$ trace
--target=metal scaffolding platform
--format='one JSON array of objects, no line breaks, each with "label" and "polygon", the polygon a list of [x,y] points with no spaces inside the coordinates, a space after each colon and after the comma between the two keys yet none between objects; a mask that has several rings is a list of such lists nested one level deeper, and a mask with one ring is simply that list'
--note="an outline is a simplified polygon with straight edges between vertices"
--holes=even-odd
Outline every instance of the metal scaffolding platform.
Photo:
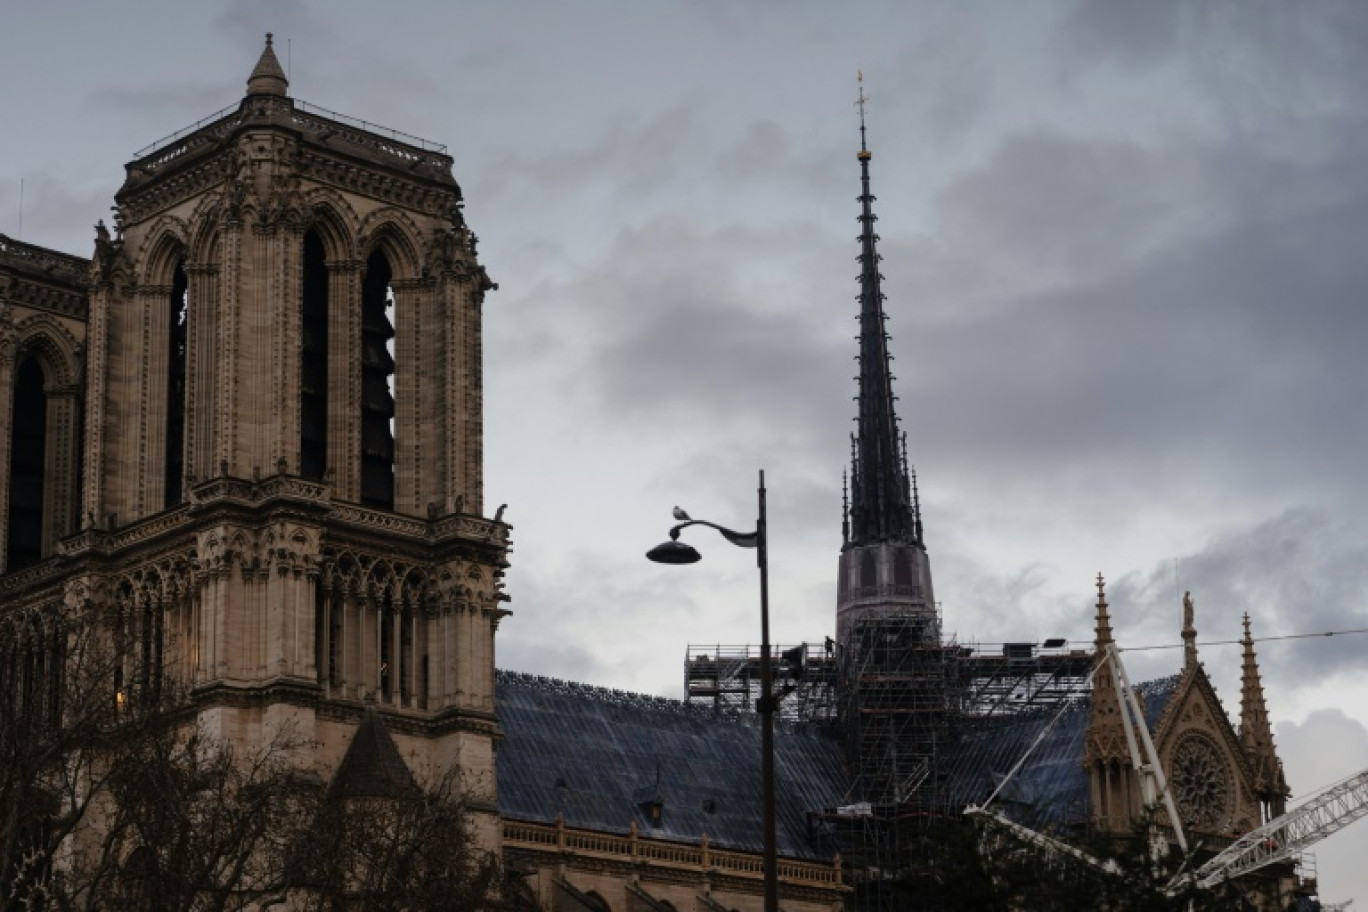
[{"label": "metal scaffolding platform", "polygon": [[[754,713],[760,693],[760,648],[752,645],[691,645],[687,647],[685,662],[685,701],[694,706],[710,708],[716,714],[725,716]],[[827,723],[836,721],[837,665],[828,639],[824,645],[772,646],[775,693],[783,695],[779,705],[779,717],[782,721]],[[790,663],[784,657],[802,655],[801,663]]]}]

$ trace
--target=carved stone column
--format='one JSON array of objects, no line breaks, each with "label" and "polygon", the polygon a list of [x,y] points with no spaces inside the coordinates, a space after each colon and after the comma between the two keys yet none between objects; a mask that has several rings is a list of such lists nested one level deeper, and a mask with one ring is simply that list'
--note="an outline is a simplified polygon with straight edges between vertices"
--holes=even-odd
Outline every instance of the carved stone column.
[{"label": "carved stone column", "polygon": [[356,261],[334,261],[327,264],[329,285],[328,344],[328,426],[327,433],[328,467],[333,475],[333,493],[339,499],[355,502],[360,500],[360,417],[361,387],[361,264]]},{"label": "carved stone column", "polygon": [[122,388],[114,393],[125,402],[137,403],[136,432],[130,441],[138,469],[135,489],[127,492],[127,506],[121,513],[120,522],[124,523],[165,508],[167,406],[172,286],[141,286],[136,296],[138,317],[142,325],[135,356],[129,359],[132,365],[137,365],[136,375],[123,377]]},{"label": "carved stone column", "polygon": [[394,296],[395,350],[396,371],[394,379],[395,407],[395,511],[414,516],[425,516],[427,500],[442,500],[432,489],[434,479],[427,463],[436,455],[428,440],[427,424],[433,417],[431,403],[437,385],[426,378],[429,368],[425,354],[425,336],[440,334],[439,326],[430,325],[426,317],[430,293],[423,279],[395,280],[390,283]]}]

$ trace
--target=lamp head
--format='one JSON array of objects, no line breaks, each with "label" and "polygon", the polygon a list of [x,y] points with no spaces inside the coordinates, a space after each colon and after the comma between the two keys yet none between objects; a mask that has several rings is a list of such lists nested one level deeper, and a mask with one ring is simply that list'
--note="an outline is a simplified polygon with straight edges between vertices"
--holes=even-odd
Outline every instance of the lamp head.
[{"label": "lamp head", "polygon": [[666,564],[690,564],[702,560],[699,552],[688,544],[673,539],[656,546],[645,554],[650,561]]}]

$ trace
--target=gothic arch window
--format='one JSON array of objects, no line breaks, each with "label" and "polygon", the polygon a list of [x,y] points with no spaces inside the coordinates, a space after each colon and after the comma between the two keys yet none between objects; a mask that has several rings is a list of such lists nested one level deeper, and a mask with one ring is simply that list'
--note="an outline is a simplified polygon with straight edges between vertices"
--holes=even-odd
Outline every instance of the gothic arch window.
[{"label": "gothic arch window", "polygon": [[362,334],[361,347],[362,375],[361,404],[361,503],[391,511],[394,506],[394,386],[395,363],[392,353],[392,341],[394,337],[393,314],[392,268],[389,259],[378,249],[367,259],[362,288]]},{"label": "gothic arch window", "polygon": [[300,474],[307,478],[322,479],[327,468],[328,376],[328,354],[329,282],[323,242],[317,231],[311,230],[304,235],[303,252],[303,281],[300,425]]},{"label": "gothic arch window", "polygon": [[185,431],[187,350],[189,311],[188,281],[182,261],[174,269],[169,305],[166,431],[165,438],[165,507],[177,506],[182,501],[185,471]]},{"label": "gothic arch window", "polygon": [[[863,589],[871,590],[878,585],[875,554],[871,551],[866,551],[861,555],[860,585]],[[873,593],[868,591],[866,595]]]},{"label": "gothic arch window", "polygon": [[42,559],[44,518],[43,514],[47,449],[47,399],[45,391],[46,376],[37,358],[30,355],[23,358],[16,371],[11,425],[8,530],[6,569],[12,571],[38,563]]}]

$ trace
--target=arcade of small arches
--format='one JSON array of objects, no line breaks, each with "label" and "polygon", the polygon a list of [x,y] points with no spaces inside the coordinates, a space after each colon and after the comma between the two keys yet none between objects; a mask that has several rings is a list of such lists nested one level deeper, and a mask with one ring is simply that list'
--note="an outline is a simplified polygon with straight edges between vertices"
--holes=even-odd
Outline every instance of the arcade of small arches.
[{"label": "arcade of small arches", "polygon": [[[84,578],[68,586],[65,599],[44,601],[5,616],[0,640],[0,702],[11,707],[57,706],[63,663],[73,619],[82,630],[97,632],[108,649],[106,671],[118,711],[134,711],[186,693],[220,675],[230,648],[209,620],[230,589],[246,577],[307,576],[314,592],[313,678],[328,698],[357,701],[371,698],[394,709],[424,711],[459,706],[489,710],[475,694],[492,694],[492,655],[488,655],[489,629],[504,614],[488,591],[482,568],[455,560],[433,566],[335,547],[314,548],[311,540],[297,536],[300,554],[276,546],[269,533],[258,536],[238,535],[223,548],[211,547],[202,556],[193,549],[167,554],[108,579]],[[456,656],[476,656],[479,661],[452,661]]]}]

